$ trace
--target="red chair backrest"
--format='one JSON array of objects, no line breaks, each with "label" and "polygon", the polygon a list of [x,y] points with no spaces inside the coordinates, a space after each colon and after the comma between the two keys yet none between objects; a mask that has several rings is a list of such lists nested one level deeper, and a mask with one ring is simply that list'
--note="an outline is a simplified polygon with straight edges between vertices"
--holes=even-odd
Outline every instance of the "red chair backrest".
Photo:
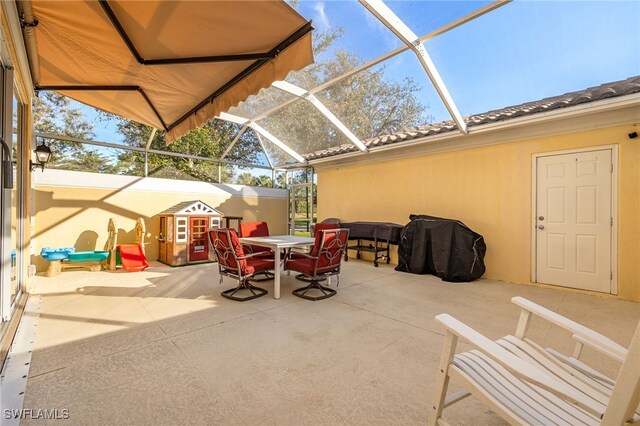
[{"label": "red chair backrest", "polygon": [[270,236],[267,222],[242,222],[240,225],[240,235],[243,237],[261,237]]},{"label": "red chair backrest", "polygon": [[246,256],[238,239],[236,231],[232,228],[216,228],[208,231],[209,239],[211,244],[215,251],[220,266],[228,270],[233,271],[240,275],[246,271],[247,263],[246,259],[239,259],[237,258]]},{"label": "red chair backrest", "polygon": [[333,270],[340,266],[341,259],[347,246],[349,229],[329,229],[325,230],[316,231],[315,236],[315,240],[311,255],[318,258],[316,270],[320,273]]},{"label": "red chair backrest", "polygon": [[334,223],[316,223],[314,227],[314,237],[316,236],[319,231],[335,229],[339,228],[338,224]]}]

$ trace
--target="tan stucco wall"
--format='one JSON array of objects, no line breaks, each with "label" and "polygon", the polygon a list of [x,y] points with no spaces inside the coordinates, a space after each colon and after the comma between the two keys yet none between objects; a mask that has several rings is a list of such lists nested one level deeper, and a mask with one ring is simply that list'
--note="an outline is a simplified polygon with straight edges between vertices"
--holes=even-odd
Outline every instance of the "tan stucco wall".
[{"label": "tan stucco wall", "polygon": [[[113,189],[44,185],[35,185],[35,226],[33,231],[34,245],[34,253],[33,260],[39,271],[46,269],[47,263],[39,255],[41,247],[76,247],[76,251],[95,250],[103,250],[107,239],[107,227],[109,218],[114,218],[118,229],[118,243],[133,243],[135,220],[139,217],[144,218],[147,231],[145,248],[147,258],[155,261],[158,257],[159,213],[183,201],[200,200],[229,216],[242,216],[245,221],[267,221],[272,234],[287,234],[288,201],[286,197],[246,196],[199,193],[163,192],[161,187],[151,191],[122,188]],[[193,182],[184,181],[185,187],[193,186]],[[60,171],[46,171],[45,173],[60,173]]]},{"label": "tan stucco wall", "polygon": [[[425,214],[459,219],[484,236],[488,248],[485,260],[488,269],[484,277],[518,283],[531,283],[531,239],[532,155],[538,153],[604,145],[618,145],[619,170],[618,189],[618,291],[621,298],[640,301],[640,172],[640,139],[628,139],[627,134],[638,129],[629,125],[523,141],[368,164],[343,166],[318,170],[318,218],[337,217],[347,221],[387,221],[407,224],[409,214]],[[398,261],[394,252],[391,261]]]}]

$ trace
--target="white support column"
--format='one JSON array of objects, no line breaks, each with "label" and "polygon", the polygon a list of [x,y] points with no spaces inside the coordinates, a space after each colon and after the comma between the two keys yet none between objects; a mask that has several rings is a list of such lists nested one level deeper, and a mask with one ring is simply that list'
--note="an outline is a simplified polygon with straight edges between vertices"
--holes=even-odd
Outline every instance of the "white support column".
[{"label": "white support column", "polygon": [[306,90],[285,81],[277,81],[271,84],[272,86],[278,89],[309,101],[317,109],[334,125],[361,151],[368,152],[368,150],[364,144],[318,99],[312,94]]},{"label": "white support column", "polygon": [[304,164],[306,161],[303,157],[265,129],[256,123],[248,119],[223,112],[217,118],[228,121],[247,126],[269,140],[297,161]]},{"label": "white support column", "polygon": [[367,9],[413,51],[417,56],[435,88],[453,119],[456,123],[460,131],[464,133],[468,132],[464,121],[436,68],[419,37],[390,9],[386,5],[382,0],[359,0],[362,5]]}]

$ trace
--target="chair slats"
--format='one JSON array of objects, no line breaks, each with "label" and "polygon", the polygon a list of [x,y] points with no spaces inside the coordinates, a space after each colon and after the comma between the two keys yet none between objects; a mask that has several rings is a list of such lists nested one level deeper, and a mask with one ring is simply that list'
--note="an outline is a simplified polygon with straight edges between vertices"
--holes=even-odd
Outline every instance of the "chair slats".
[{"label": "chair slats", "polygon": [[[535,411],[541,414],[550,421],[548,423],[562,424],[565,423],[575,424],[579,423],[590,424],[597,418],[592,415],[550,392],[540,387],[530,383],[527,383],[510,373],[503,367],[498,364],[493,367],[496,372],[509,380],[514,387],[519,387],[522,391],[522,397],[528,406],[535,407]],[[471,351],[477,359],[487,362],[487,358],[477,351]]]},{"label": "chair slats", "polygon": [[[459,357],[466,360],[467,366],[471,366],[474,372],[480,373],[475,380],[483,380],[491,382],[492,392],[499,396],[497,399],[510,406],[529,424],[537,424],[541,423],[548,424],[552,423],[557,424],[568,421],[568,418],[563,419],[547,408],[531,396],[534,388],[519,380],[496,364],[485,358],[478,351],[471,351]],[[570,418],[575,422],[576,418]]]},{"label": "chair slats", "polygon": [[[516,329],[516,336],[508,335],[494,342],[447,314],[441,314],[435,317],[448,331],[438,376],[437,385],[440,393],[435,395],[429,425],[445,423],[442,417],[443,409],[463,398],[466,390],[489,406],[499,415],[512,424],[571,425],[623,424],[629,422],[640,421],[640,413],[635,412],[640,404],[640,323],[635,331],[630,347],[626,349],[603,336],[522,298],[512,298],[514,302],[523,308]],[[532,316],[538,316],[574,333],[585,337],[585,344],[617,361],[622,357],[623,364],[615,382],[578,359],[580,351],[575,351],[572,357],[565,356],[552,349],[544,348],[526,336]],[[446,396],[449,378],[459,380],[465,389]],[[453,355],[459,337],[468,342],[475,349]]]},{"label": "chair slats", "polygon": [[574,371],[575,376],[561,366],[556,362],[548,358],[542,353],[533,348],[531,345],[513,336],[506,336],[496,342],[519,357],[544,368],[552,374],[575,388],[586,395],[601,403],[605,407],[608,401],[607,389],[578,372]]},{"label": "chair slats", "polygon": [[553,355],[556,359],[560,360],[571,367],[577,370],[590,377],[594,380],[599,382],[600,384],[605,385],[608,389],[612,390],[615,384],[614,380],[597,371],[581,361],[575,358],[564,355],[552,348],[546,348],[545,350],[549,353]]}]

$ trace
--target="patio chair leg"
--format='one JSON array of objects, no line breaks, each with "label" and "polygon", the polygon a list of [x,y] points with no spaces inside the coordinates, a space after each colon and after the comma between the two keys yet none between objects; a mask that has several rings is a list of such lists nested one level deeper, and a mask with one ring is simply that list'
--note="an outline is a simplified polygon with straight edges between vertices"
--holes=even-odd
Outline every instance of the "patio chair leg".
[{"label": "patio chair leg", "polygon": [[[296,289],[292,293],[296,296],[304,299],[313,301],[325,299],[333,296],[338,293],[336,290],[320,285],[318,280],[313,280],[308,286]],[[319,290],[322,294],[318,296],[307,295],[307,291],[314,290]]]},{"label": "patio chair leg", "polygon": [[438,420],[441,418],[443,409],[445,408],[445,402],[449,381],[448,369],[454,357],[458,338],[452,332],[447,332],[444,343],[439,367],[436,378],[434,401],[427,425],[434,426],[438,424]]},{"label": "patio chair leg", "polygon": [[[265,281],[272,280],[274,279],[274,275],[273,273],[269,271],[264,271],[266,272],[259,273],[262,274],[266,277],[258,279],[257,278],[253,278],[250,280],[257,282],[261,282]],[[255,274],[258,275],[260,275],[259,274]]]},{"label": "patio chair leg", "polygon": [[[232,289],[226,290],[220,293],[222,296],[228,299],[242,302],[254,299],[268,294],[268,291],[265,289],[251,285],[248,279],[243,282],[240,282],[238,286]],[[235,294],[241,290],[248,290],[252,295],[245,297],[236,297]]]},{"label": "patio chair leg", "polygon": [[[306,274],[300,273],[295,276],[296,279],[302,281],[306,282],[310,282],[314,281],[321,282],[327,279],[327,277],[319,276],[321,277],[314,278],[310,278],[305,275]],[[287,271],[288,273],[291,271]]]}]

